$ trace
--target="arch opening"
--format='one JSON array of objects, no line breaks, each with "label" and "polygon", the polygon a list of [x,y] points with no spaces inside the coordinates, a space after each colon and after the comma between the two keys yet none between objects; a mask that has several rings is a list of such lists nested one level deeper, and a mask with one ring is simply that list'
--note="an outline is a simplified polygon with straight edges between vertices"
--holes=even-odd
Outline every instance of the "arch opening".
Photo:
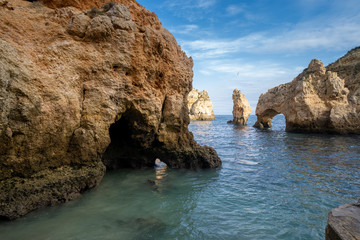
[{"label": "arch opening", "polygon": [[[262,129],[272,128],[272,122],[275,116],[279,115],[280,114],[284,116],[283,114],[272,109],[266,109],[261,115],[257,115],[257,121],[254,126],[255,127]],[[277,118],[276,118],[277,120],[279,119]],[[280,116],[279,118],[281,118]]]},{"label": "arch opening", "polygon": [[121,115],[121,118],[110,126],[109,131],[111,141],[104,154],[103,155],[102,160],[108,171],[123,168],[146,168],[155,166],[155,158],[152,153],[151,148],[151,144],[153,143],[155,134],[147,124],[144,118],[140,112],[132,108],[131,108]]}]

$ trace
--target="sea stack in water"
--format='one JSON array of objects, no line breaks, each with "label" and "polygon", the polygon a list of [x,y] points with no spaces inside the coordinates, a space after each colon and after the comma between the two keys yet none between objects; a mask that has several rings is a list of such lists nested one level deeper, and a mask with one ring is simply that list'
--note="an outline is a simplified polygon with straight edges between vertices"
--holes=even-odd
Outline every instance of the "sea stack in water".
[{"label": "sea stack in water", "polygon": [[235,89],[232,96],[233,102],[233,112],[232,110],[233,116],[233,120],[228,122],[231,123],[242,125],[246,125],[247,123],[248,118],[252,111],[249,103],[244,94],[242,94],[240,90],[236,89]]},{"label": "sea stack in water", "polygon": [[135,1],[121,0],[105,5],[106,1],[100,0],[70,1],[43,1],[45,5],[21,0],[12,0],[13,11],[0,6],[0,192],[0,219],[14,219],[38,208],[58,204],[78,197],[81,193],[98,185],[106,169],[114,169],[123,167],[142,168],[154,166],[155,159],[159,158],[171,168],[211,168],[220,166],[221,162],[214,149],[200,146],[194,141],[193,136],[188,130],[189,118],[187,105],[187,96],[192,87],[192,59],[187,57],[171,34],[163,28],[156,15],[142,7]]},{"label": "sea stack in water", "polygon": [[325,68],[321,61],[317,60],[312,60],[308,67],[298,76],[293,81],[271,89],[266,93],[261,95],[258,102],[256,110],[257,120],[255,127],[264,128],[271,127],[272,118],[276,115],[282,113],[286,119],[286,130],[294,132],[320,132],[343,133],[360,133],[360,69],[360,48],[355,48],[347,53],[345,56]]},{"label": "sea stack in water", "polygon": [[212,103],[208,94],[207,90],[204,90],[201,92],[196,89],[192,89],[188,96],[188,101],[189,115],[191,120],[214,120],[215,118],[214,111],[213,113]]},{"label": "sea stack in water", "polygon": [[359,240],[360,238],[360,199],[358,203],[346,204],[332,210],[331,211],[328,216],[328,222],[327,226],[325,230],[325,239],[328,240]]}]

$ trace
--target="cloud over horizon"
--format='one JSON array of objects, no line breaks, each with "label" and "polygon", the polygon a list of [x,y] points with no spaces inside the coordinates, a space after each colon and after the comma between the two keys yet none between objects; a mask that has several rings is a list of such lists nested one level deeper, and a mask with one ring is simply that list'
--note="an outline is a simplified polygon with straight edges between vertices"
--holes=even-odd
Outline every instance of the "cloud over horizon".
[{"label": "cloud over horizon", "polygon": [[289,82],[305,68],[312,58],[317,58],[327,64],[337,59],[351,49],[360,45],[360,5],[357,0],[335,0],[331,1],[321,0],[267,1],[259,0],[245,1],[228,0],[224,1],[212,0],[139,0],[139,2],[158,14],[165,27],[169,29],[174,35],[183,50],[194,59],[194,72],[193,87],[201,89],[207,89],[213,102],[215,114],[231,114],[232,106],[231,96],[233,88],[238,88],[245,94],[255,110],[257,100],[260,94],[282,83]]}]

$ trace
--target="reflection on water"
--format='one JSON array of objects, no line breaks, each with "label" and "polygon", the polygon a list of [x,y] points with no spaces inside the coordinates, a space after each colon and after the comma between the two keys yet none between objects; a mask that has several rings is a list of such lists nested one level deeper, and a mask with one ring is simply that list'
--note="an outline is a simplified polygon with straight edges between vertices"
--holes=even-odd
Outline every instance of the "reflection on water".
[{"label": "reflection on water", "polygon": [[223,161],[222,169],[213,170],[191,171],[170,169],[163,163],[157,160],[155,169],[147,170],[123,170],[107,173],[99,187],[79,199],[58,207],[45,209],[31,214],[13,222],[0,224],[0,239],[149,239],[312,239],[324,239],[324,230],[329,210],[342,204],[354,201],[360,196],[360,137],[316,134],[294,134],[285,132],[285,120],[283,116],[274,117],[272,129],[262,131],[251,127],[255,120],[254,116],[249,117],[248,126],[241,127],[226,123],[232,116],[218,116],[215,121],[201,122],[195,121],[190,124],[190,129],[199,143],[214,147]]}]

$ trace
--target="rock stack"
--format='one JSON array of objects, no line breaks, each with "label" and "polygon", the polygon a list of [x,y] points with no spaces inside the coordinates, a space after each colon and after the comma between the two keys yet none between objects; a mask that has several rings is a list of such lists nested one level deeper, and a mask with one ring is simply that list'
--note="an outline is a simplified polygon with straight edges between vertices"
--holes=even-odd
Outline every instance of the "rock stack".
[{"label": "rock stack", "polygon": [[244,94],[242,94],[240,90],[236,89],[234,89],[232,97],[233,101],[233,120],[228,122],[228,123],[232,123],[242,125],[246,125],[248,120],[248,118],[252,111],[249,103]]},{"label": "rock stack", "polygon": [[192,89],[188,96],[188,101],[189,115],[191,120],[203,120],[205,121],[210,120],[214,120],[215,118],[214,111],[213,113],[212,103],[208,94],[207,90],[203,90],[202,92],[196,89]]}]

